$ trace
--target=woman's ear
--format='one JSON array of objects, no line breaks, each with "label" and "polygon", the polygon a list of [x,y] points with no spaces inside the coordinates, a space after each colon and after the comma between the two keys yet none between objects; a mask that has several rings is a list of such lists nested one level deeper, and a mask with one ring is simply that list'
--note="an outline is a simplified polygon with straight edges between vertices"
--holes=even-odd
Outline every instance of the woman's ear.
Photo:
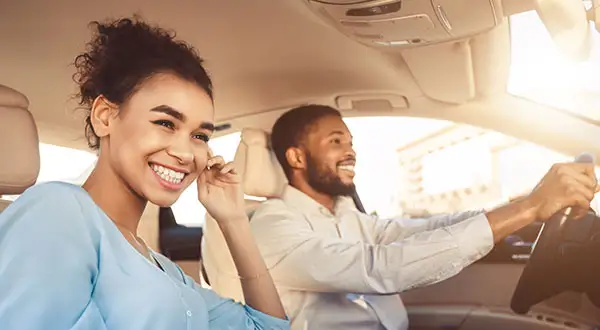
[{"label": "woman's ear", "polygon": [[99,138],[105,137],[110,134],[110,130],[111,122],[118,110],[118,107],[114,104],[106,99],[103,95],[99,95],[94,101],[92,105],[90,116],[90,122],[95,133]]},{"label": "woman's ear", "polygon": [[291,168],[298,169],[305,169],[306,167],[306,160],[304,151],[299,148],[294,147],[290,147],[292,148],[287,149],[285,154],[287,161]]}]

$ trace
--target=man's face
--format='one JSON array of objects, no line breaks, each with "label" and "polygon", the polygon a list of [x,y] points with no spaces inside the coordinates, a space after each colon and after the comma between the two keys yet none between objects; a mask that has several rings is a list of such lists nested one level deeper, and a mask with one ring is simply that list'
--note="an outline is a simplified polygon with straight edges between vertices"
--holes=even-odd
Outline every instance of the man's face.
[{"label": "man's face", "polygon": [[306,174],[307,183],[314,189],[319,192],[333,196],[348,196],[354,194],[355,186],[353,180],[355,173],[356,155],[352,145],[352,137],[342,118],[334,116],[327,116],[317,121],[309,131],[306,138],[305,150],[306,154]]}]

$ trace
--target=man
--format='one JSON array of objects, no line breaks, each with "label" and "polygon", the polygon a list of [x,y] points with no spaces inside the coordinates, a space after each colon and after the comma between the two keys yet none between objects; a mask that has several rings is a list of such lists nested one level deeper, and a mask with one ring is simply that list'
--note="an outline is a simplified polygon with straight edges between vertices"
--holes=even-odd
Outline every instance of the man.
[{"label": "man", "polygon": [[281,199],[272,199],[261,205],[252,218],[251,225],[262,253],[270,268],[294,330],[377,329],[395,330],[408,328],[408,319],[398,293],[416,287],[429,285],[454,276],[467,266],[486,255],[495,243],[517,230],[536,220],[546,220],[566,207],[572,206],[575,213],[587,210],[597,188],[593,166],[588,164],[559,164],[553,167],[530,195],[494,210],[461,213],[427,219],[389,220],[376,219],[358,211],[349,197],[356,190],[353,183],[356,155],[352,145],[352,137],[339,112],[327,106],[309,105],[290,110],[277,120],[272,131],[272,147],[290,182]]}]

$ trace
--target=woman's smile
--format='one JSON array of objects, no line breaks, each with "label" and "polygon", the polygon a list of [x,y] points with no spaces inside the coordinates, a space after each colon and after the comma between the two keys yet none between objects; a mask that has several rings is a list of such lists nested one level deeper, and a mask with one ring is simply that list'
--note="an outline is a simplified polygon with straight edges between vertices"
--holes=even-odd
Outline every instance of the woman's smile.
[{"label": "woman's smile", "polygon": [[188,173],[165,166],[154,163],[149,163],[149,165],[160,184],[167,189],[176,191],[182,189],[184,186],[184,180]]}]

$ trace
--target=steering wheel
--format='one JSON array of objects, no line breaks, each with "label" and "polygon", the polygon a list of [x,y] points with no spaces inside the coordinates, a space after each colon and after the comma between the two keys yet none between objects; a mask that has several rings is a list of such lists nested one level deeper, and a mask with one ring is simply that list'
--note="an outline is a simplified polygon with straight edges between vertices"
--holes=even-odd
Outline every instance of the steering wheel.
[{"label": "steering wheel", "polygon": [[592,209],[582,219],[566,221],[562,211],[556,214],[544,224],[533,247],[529,260],[521,276],[512,298],[511,307],[514,312],[520,314],[526,314],[535,305],[564,291],[572,291],[585,293],[593,304],[600,308],[600,219]]}]

